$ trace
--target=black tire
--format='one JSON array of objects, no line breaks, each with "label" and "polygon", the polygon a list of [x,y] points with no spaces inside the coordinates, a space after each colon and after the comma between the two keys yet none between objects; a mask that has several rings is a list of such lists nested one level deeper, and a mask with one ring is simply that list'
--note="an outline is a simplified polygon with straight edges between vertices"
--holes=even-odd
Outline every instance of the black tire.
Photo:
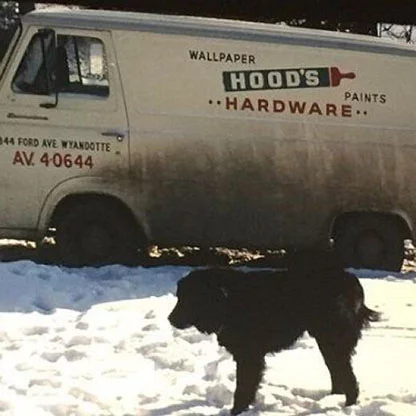
[{"label": "black tire", "polygon": [[373,216],[361,216],[352,218],[344,222],[336,232],[334,237],[335,241],[335,247],[337,251],[347,267],[374,269],[392,271],[400,271],[403,263],[405,253],[404,246],[404,235],[398,223],[393,218]]},{"label": "black tire", "polygon": [[132,264],[137,253],[138,241],[135,233],[136,228],[132,221],[126,218],[125,212],[110,205],[105,205],[101,202],[93,201],[75,206],[59,218],[56,228],[56,242],[61,263],[68,266],[100,266],[108,264]]}]

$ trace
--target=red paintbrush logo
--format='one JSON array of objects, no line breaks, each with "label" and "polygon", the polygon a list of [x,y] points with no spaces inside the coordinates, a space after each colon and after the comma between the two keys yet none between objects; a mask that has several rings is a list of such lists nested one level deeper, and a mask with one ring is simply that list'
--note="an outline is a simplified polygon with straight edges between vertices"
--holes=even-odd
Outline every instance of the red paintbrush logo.
[{"label": "red paintbrush logo", "polygon": [[330,85],[334,87],[339,86],[342,79],[354,79],[356,76],[354,72],[350,72],[342,73],[341,72],[338,67],[331,67],[330,70]]}]

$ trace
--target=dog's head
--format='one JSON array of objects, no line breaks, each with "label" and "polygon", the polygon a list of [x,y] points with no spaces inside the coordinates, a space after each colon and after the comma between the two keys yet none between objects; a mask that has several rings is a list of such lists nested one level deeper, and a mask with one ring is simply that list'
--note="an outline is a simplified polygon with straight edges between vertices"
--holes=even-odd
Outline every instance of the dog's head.
[{"label": "dog's head", "polygon": [[207,269],[192,271],[178,282],[177,291],[177,303],[169,316],[169,320],[172,325],[179,329],[183,329],[194,326],[201,332],[206,333],[218,333],[223,326],[227,306],[229,285],[227,279],[229,276],[239,272],[229,269]]}]

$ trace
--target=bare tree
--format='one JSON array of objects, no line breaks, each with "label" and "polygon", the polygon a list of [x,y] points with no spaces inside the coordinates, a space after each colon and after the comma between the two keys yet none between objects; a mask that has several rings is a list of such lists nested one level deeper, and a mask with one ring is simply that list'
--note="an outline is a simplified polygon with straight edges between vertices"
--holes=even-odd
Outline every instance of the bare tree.
[{"label": "bare tree", "polygon": [[387,23],[383,23],[379,25],[379,37],[385,37],[396,40],[402,41],[406,43],[414,43],[416,39],[415,36],[415,29],[414,31],[415,26],[411,25],[400,25]]}]

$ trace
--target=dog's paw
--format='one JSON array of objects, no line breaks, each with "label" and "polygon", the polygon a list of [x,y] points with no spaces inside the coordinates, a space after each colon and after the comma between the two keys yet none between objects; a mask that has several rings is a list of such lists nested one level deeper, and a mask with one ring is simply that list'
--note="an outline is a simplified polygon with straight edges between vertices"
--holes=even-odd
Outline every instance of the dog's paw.
[{"label": "dog's paw", "polygon": [[347,397],[346,399],[345,406],[347,407],[357,404],[357,397]]},{"label": "dog's paw", "polygon": [[351,406],[357,403],[357,401],[359,393],[358,388],[357,388],[346,394],[346,401],[345,405],[346,407]]},{"label": "dog's paw", "polygon": [[248,409],[248,406],[235,406],[231,409],[230,414],[231,416],[240,415],[238,414],[242,413]]}]

